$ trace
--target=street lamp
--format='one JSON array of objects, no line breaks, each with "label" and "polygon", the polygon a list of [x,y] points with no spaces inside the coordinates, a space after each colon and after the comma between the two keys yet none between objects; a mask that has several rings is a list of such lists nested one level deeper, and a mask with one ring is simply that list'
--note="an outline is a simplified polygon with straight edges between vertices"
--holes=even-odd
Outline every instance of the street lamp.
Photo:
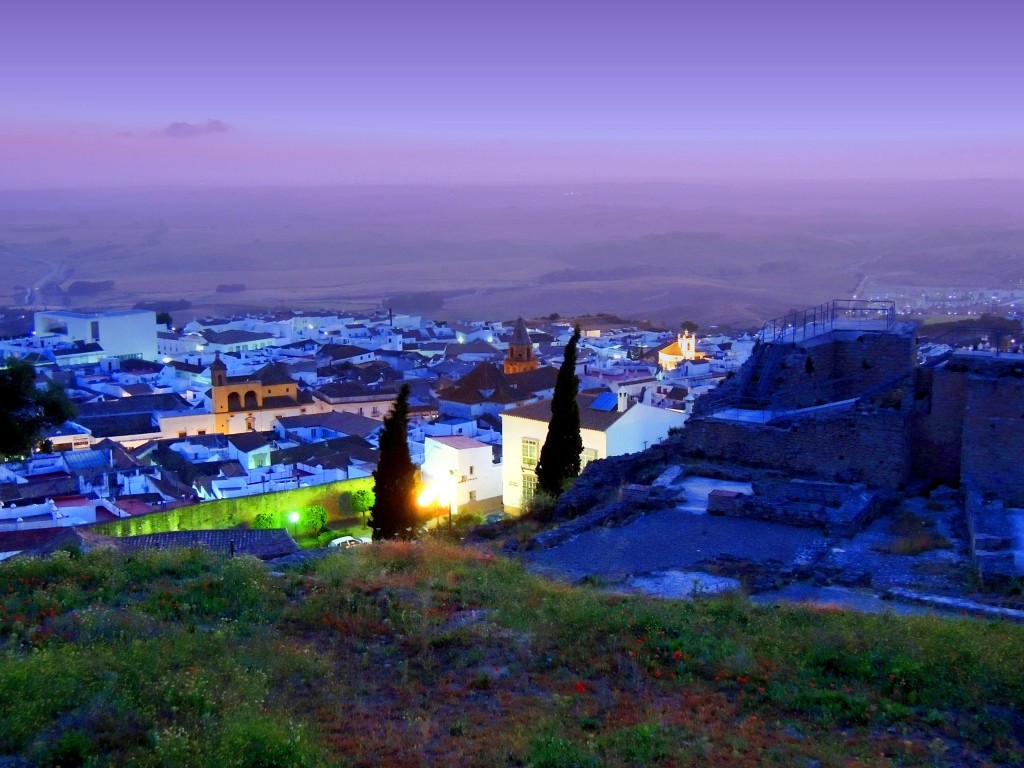
[{"label": "street lamp", "polygon": [[289,513],[288,519],[292,526],[292,535],[294,536],[296,533],[296,527],[299,521],[300,517],[299,513],[296,511]]}]

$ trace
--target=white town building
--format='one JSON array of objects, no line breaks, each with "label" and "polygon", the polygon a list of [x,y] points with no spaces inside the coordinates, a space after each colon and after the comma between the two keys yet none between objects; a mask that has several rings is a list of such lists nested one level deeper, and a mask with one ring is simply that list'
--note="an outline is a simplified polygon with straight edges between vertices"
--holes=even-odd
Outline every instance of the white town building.
[{"label": "white town building", "polygon": [[[670,429],[683,426],[687,415],[681,411],[656,407],[633,401],[625,391],[617,393],[609,391],[599,395],[582,394],[578,397],[583,447],[581,467],[594,460],[642,451],[666,438]],[[543,401],[501,413],[502,424],[503,458],[502,466],[503,504],[506,509],[520,510],[537,489],[536,467],[546,436],[551,414],[551,402]]]}]

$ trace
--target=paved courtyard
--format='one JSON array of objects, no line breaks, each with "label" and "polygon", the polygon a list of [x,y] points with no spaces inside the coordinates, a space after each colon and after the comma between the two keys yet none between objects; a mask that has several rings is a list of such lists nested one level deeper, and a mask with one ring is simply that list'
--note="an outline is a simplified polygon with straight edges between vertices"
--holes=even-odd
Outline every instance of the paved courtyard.
[{"label": "paved courtyard", "polygon": [[724,555],[755,562],[808,563],[820,557],[827,547],[824,535],[817,529],[792,527],[775,523],[705,515],[678,508],[650,513],[623,527],[591,529],[553,548],[529,552],[526,557],[530,565],[549,574],[575,580],[590,575],[613,578],[673,569],[688,569],[702,562]]}]

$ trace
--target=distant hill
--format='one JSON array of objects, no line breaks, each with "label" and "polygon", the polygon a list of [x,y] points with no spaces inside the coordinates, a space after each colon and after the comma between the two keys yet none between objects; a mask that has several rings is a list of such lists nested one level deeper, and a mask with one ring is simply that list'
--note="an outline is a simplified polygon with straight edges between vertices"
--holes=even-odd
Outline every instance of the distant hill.
[{"label": "distant hill", "polygon": [[852,295],[863,283],[972,288],[1020,285],[1024,277],[1024,182],[1014,180],[681,184],[569,184],[514,186],[395,186],[316,188],[178,188],[0,192],[0,251],[6,272],[0,304],[47,303],[64,297],[42,290],[67,268],[83,287],[117,282],[114,290],[85,290],[74,302],[86,308],[188,301],[197,313],[222,311],[225,300],[240,308],[372,308],[393,302],[450,319],[605,312],[677,326],[681,319],[756,325],[789,309]]}]

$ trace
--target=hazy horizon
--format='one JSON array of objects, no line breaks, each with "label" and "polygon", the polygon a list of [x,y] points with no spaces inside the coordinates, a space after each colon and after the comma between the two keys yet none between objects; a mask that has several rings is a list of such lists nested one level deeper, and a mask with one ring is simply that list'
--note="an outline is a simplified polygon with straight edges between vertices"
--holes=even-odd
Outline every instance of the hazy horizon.
[{"label": "hazy horizon", "polygon": [[[499,186],[199,187],[0,192],[0,254],[5,266],[0,305],[116,307],[150,301],[165,307],[186,299],[193,315],[236,309],[413,306],[440,318],[540,316],[604,312],[674,324],[680,321],[757,323],[787,310],[856,294],[866,286],[997,288],[1024,286],[1024,181],[999,181],[712,184],[582,184]],[[228,293],[217,289],[221,285],[244,286]],[[427,293],[412,303],[402,295]]]}]

